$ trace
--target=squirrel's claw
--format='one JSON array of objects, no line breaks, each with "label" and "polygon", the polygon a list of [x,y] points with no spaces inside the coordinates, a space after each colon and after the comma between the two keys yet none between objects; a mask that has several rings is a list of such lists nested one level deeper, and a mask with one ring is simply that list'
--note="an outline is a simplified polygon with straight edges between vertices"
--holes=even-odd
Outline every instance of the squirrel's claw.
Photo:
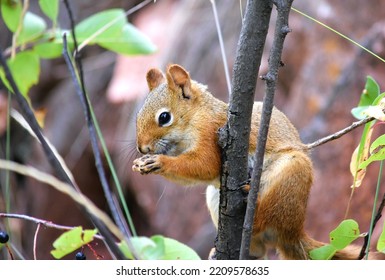
[{"label": "squirrel's claw", "polygon": [[146,155],[142,157],[134,160],[132,168],[133,172],[134,171],[140,172],[142,175],[152,173],[154,173],[161,168],[160,165],[159,156],[157,155]]}]

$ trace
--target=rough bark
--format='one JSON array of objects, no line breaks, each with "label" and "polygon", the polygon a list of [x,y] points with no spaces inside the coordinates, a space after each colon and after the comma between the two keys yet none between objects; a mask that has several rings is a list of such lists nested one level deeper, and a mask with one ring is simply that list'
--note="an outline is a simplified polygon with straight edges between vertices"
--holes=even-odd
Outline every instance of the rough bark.
[{"label": "rough bark", "polygon": [[233,74],[232,91],[228,113],[228,123],[219,131],[220,143],[222,150],[222,165],[220,211],[218,229],[218,236],[216,244],[216,259],[239,259],[240,246],[242,236],[243,220],[245,212],[244,195],[240,187],[248,178],[248,154],[250,127],[251,116],[255,89],[260,65],[269,25],[272,6],[271,1],[263,1],[251,0],[247,2],[246,11],[237,50],[235,64],[233,70]]},{"label": "rough bark", "polygon": [[255,154],[256,164],[253,171],[251,181],[251,188],[248,197],[247,206],[242,237],[241,250],[240,259],[249,259],[249,250],[253,223],[257,207],[257,201],[263,166],[264,156],[268,133],[269,129],[269,125],[274,105],[274,99],[279,69],[282,64],[281,59],[284,42],[287,34],[290,30],[288,24],[291,5],[294,0],[282,1],[274,1],[278,12],[273,44],[270,52],[269,61],[269,69],[268,74],[263,78],[266,82],[266,89],[263,101],[263,108],[257,143],[256,153]]}]

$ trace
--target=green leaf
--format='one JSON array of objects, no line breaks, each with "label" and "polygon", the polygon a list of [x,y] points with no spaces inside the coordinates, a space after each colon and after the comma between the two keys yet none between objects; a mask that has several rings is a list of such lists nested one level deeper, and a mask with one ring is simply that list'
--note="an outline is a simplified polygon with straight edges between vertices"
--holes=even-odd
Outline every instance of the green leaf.
[{"label": "green leaf", "polygon": [[47,33],[43,35],[39,43],[35,44],[33,49],[40,57],[46,59],[50,59],[58,57],[62,55],[63,45],[63,40],[62,36],[66,31],[67,35],[67,42],[69,50],[73,49],[74,45],[71,34],[68,30],[63,30],[55,29],[55,33]]},{"label": "green leaf", "polygon": [[[20,91],[26,98],[28,98],[27,94],[30,88],[38,82],[40,71],[40,63],[38,55],[32,51],[25,51],[19,53],[12,59],[8,59],[7,62],[14,80]],[[11,92],[12,90],[8,82],[5,77],[5,72],[4,74],[3,68],[0,72],[0,76],[4,83]]]},{"label": "green leaf", "polygon": [[188,246],[174,239],[164,237],[164,241],[165,245],[165,249],[164,260],[200,260],[200,258],[196,252]]},{"label": "green leaf", "polygon": [[53,246],[55,249],[50,252],[57,260],[85,245],[93,240],[94,236],[97,232],[97,229],[91,230],[85,230],[83,231],[81,226],[80,226],[73,229],[62,234],[59,238],[54,241]]},{"label": "green leaf", "polygon": [[41,9],[46,16],[51,19],[54,25],[56,25],[59,9],[59,0],[39,0],[39,4]]},{"label": "green leaf", "polygon": [[311,259],[316,260],[330,260],[337,251],[337,250],[333,245],[329,244],[325,245],[316,249],[311,250],[309,253]]},{"label": "green leaf", "polygon": [[330,233],[330,243],[338,250],[339,250],[343,249],[360,236],[360,234],[359,227],[357,222],[351,219],[349,219],[341,222],[339,226],[331,232]]},{"label": "green leaf", "polygon": [[372,153],[380,147],[380,148],[385,147],[385,134],[378,137],[378,138],[374,140],[370,147],[370,153]]},{"label": "green leaf", "polygon": [[120,35],[109,38],[105,37],[104,39],[99,42],[99,45],[109,50],[122,54],[126,55],[149,54],[155,52],[157,48],[147,36],[141,32],[131,24],[128,23],[123,26]]},{"label": "green leaf", "polygon": [[350,170],[353,177],[353,181],[352,188],[359,187],[361,185],[366,173],[366,169],[360,168],[361,163],[367,159],[368,157],[370,145],[373,129],[373,124],[376,122],[374,121],[365,124],[362,134],[359,146],[355,150],[352,155],[350,166]]},{"label": "green leaf", "polygon": [[90,38],[90,44],[99,43],[102,41],[108,40],[110,38],[115,38],[120,34],[123,27],[127,21],[123,9],[111,9],[92,15],[76,25],[75,29],[75,33],[78,41],[82,42]]},{"label": "green leaf", "polygon": [[45,31],[47,26],[43,18],[42,18],[37,15],[30,12],[26,12],[23,22],[23,26],[22,30],[17,38],[17,41],[18,45],[30,42],[40,37]]},{"label": "green leaf", "polygon": [[0,1],[1,5],[1,11],[2,17],[6,25],[9,29],[12,32],[16,32],[17,29],[19,24],[20,18],[22,14],[22,5],[21,1],[6,1],[2,0],[4,1]]},{"label": "green leaf", "polygon": [[383,230],[378,240],[377,245],[377,250],[383,253],[385,253],[385,223],[384,221]]},{"label": "green leaf", "polygon": [[354,117],[358,119],[363,119],[367,117],[367,115],[363,114],[364,111],[368,109],[370,105],[377,105],[377,103],[383,98],[379,98],[380,92],[380,88],[377,82],[370,76],[368,76],[366,82],[363,92],[362,92],[358,106],[352,109],[351,112]]},{"label": "green leaf", "polygon": [[[137,256],[141,259],[148,260],[157,260],[161,259],[164,254],[164,244],[160,244],[159,239],[157,243],[153,239],[146,237],[134,237],[129,240],[135,251]],[[127,258],[134,259],[134,255],[129,247],[124,241],[118,244],[120,248]]]},{"label": "green leaf", "polygon": [[371,106],[359,106],[361,107],[356,107],[351,110],[351,114],[356,118],[360,120],[364,119],[368,116],[367,115],[363,113]]},{"label": "green leaf", "polygon": [[377,152],[373,154],[366,160],[362,162],[359,166],[359,168],[363,169],[367,167],[370,164],[375,161],[380,161],[385,159],[385,148],[382,148]]},{"label": "green leaf", "polygon": [[385,97],[385,92],[382,93],[374,100],[372,105],[377,106],[375,105],[379,105],[380,101]]},{"label": "green leaf", "polygon": [[[160,235],[156,235],[150,238],[146,237],[134,237],[130,239],[132,245],[137,255],[140,259],[149,260],[196,260],[200,257],[189,247],[173,239],[167,238]],[[129,247],[124,241],[118,244],[120,248],[127,258],[134,259],[134,255]]]},{"label": "green leaf", "polygon": [[380,161],[385,159],[385,135],[381,135],[375,140],[373,142],[370,147],[370,151],[371,155],[364,161],[359,165],[359,168],[362,169],[366,168],[368,165],[375,161]]},{"label": "green leaf", "polygon": [[365,86],[365,87],[361,96],[360,101],[358,106],[368,106],[373,104],[373,103],[380,93],[380,88],[377,82],[370,76],[368,76],[367,79]]},{"label": "green leaf", "polygon": [[75,28],[77,40],[81,43],[86,41],[89,44],[97,44],[104,48],[118,53],[127,55],[146,54],[154,52],[156,48],[149,38],[132,25],[128,23],[123,10],[119,9],[113,9],[98,13],[80,22]]}]

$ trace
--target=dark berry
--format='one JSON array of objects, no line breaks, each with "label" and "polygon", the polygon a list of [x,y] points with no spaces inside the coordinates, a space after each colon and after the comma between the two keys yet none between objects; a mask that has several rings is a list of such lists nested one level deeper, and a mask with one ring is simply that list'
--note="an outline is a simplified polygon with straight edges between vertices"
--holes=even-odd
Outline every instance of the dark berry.
[{"label": "dark berry", "polygon": [[78,260],[86,260],[86,255],[82,252],[77,252],[75,256],[75,259]]},{"label": "dark berry", "polygon": [[0,231],[0,243],[4,244],[8,242],[9,238],[9,236],[6,232],[2,231]]}]

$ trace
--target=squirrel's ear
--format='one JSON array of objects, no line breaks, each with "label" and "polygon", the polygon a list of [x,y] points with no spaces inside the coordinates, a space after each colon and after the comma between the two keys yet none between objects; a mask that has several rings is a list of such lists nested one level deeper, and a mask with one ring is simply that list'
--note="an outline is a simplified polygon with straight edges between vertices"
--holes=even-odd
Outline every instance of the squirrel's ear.
[{"label": "squirrel's ear", "polygon": [[164,82],[165,82],[165,78],[162,72],[158,69],[153,68],[155,69],[150,69],[147,73],[146,78],[149,89],[151,91],[158,86]]},{"label": "squirrel's ear", "polygon": [[176,64],[175,64],[168,66],[167,73],[166,72],[168,86],[171,90],[176,91],[180,88],[182,89],[182,93],[184,98],[190,99],[191,97],[191,84],[190,77],[187,71],[182,67]]}]

